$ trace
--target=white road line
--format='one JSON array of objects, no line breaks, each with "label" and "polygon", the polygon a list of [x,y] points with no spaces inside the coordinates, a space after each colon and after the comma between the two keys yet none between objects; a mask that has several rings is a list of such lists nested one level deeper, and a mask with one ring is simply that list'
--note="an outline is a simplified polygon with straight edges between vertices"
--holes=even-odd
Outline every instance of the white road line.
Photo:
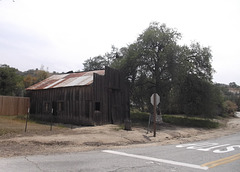
[{"label": "white road line", "polygon": [[203,167],[199,165],[192,164],[180,162],[169,160],[167,160],[155,158],[139,155],[130,154],[122,152],[115,151],[109,150],[104,150],[101,152],[107,153],[119,155],[124,156],[135,158],[146,160],[158,162],[163,163],[175,165],[187,167],[198,169],[204,170],[208,170],[208,167]]},{"label": "white road line", "polygon": [[223,145],[219,145],[211,147],[198,149],[196,150],[203,151],[211,151],[209,150],[213,149],[226,146],[231,145],[229,144],[225,144]]}]

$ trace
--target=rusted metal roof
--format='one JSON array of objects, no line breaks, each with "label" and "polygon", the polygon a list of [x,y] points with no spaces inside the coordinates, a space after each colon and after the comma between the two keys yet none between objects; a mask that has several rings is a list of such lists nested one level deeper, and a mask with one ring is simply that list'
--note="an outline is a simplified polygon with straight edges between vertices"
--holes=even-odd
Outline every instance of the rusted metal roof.
[{"label": "rusted metal roof", "polygon": [[34,85],[27,88],[27,90],[37,90],[41,89],[58,88],[67,87],[78,86],[82,86],[89,85],[93,83],[93,74],[95,73],[100,75],[104,75],[105,74],[105,70],[96,70],[98,71],[93,71],[77,73],[62,74],[58,75],[53,75],[50,77]]}]

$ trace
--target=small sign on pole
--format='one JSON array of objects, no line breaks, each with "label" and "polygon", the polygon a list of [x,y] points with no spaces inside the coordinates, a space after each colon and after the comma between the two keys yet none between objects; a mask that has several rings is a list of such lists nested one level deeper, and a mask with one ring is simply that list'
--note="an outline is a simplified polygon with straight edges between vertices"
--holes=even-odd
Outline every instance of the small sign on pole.
[{"label": "small sign on pole", "polygon": [[152,95],[150,99],[151,103],[154,107],[154,137],[156,137],[156,109],[157,105],[160,103],[160,96],[156,93],[152,94]]},{"label": "small sign on pole", "polygon": [[160,102],[160,96],[156,93],[152,94],[152,95],[150,99],[152,105],[154,105],[154,95],[156,95],[156,104],[157,106]]}]

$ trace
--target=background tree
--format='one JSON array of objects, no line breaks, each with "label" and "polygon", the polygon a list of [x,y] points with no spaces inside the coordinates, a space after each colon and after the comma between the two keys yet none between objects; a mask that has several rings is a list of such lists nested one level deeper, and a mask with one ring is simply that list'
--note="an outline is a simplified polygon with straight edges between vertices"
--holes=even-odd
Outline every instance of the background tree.
[{"label": "background tree", "polygon": [[95,56],[97,57],[90,58],[86,60],[85,60],[83,64],[84,68],[83,70],[86,71],[100,70],[104,69],[107,64],[108,66],[108,63],[106,59],[104,57],[100,56]]},{"label": "background tree", "polygon": [[224,113],[227,115],[233,116],[236,111],[238,107],[237,107],[236,103],[233,102],[229,100],[227,100],[223,103]]},{"label": "background tree", "polygon": [[181,101],[179,101],[180,104],[183,109],[182,110],[186,115],[190,115],[208,117],[212,117],[218,115],[220,115],[223,109],[222,107],[223,99],[220,92],[214,85],[209,82],[205,80],[199,79],[197,76],[193,75],[189,75],[186,79],[181,87]]},{"label": "background tree", "polygon": [[18,96],[22,96],[23,94],[24,84],[23,86],[22,78],[19,74],[19,72],[17,69],[10,67],[9,66],[4,64],[5,65],[0,65],[0,95]]},{"label": "background tree", "polygon": [[28,75],[24,77],[23,81],[25,89],[26,88],[27,88],[36,83],[37,83],[37,78],[33,76],[28,74]]},{"label": "background tree", "polygon": [[[100,55],[92,58],[90,57],[89,59],[85,60],[83,64],[84,68],[83,70],[85,71],[102,70],[107,66],[115,65],[117,66],[111,66],[114,68],[118,68],[119,60],[121,57],[122,56],[119,50],[114,46],[112,46],[111,52],[108,52],[103,56]],[[115,62],[118,61],[117,63]]]},{"label": "background tree", "polygon": [[36,82],[39,82],[49,77],[50,76],[49,72],[42,69],[43,70],[37,70],[36,73]]},{"label": "background tree", "polygon": [[[149,27],[138,37],[136,42],[123,49],[120,49],[122,56],[121,60],[113,62],[118,64],[118,66],[125,75],[125,79],[129,81],[132,95],[131,98],[132,104],[137,106],[143,110],[150,106],[149,99],[152,93],[157,92],[161,97],[161,107],[163,112],[184,113],[195,115],[209,114],[217,114],[213,110],[216,104],[213,91],[211,82],[213,69],[212,70],[211,61],[212,55],[209,47],[201,47],[199,43],[192,43],[189,47],[185,45],[183,46],[178,45],[177,41],[180,40],[181,36],[176,30],[169,28],[164,24],[160,25],[159,23],[151,23]],[[183,99],[192,103],[187,103],[183,108],[181,103]],[[195,107],[197,107],[197,114],[193,109],[193,102]],[[200,111],[204,109],[208,109],[208,112],[204,111]],[[197,96],[196,99],[190,94]],[[206,92],[202,91],[203,88]]]},{"label": "background tree", "polygon": [[35,70],[33,69],[31,69],[27,71],[21,73],[22,77],[23,75],[23,79],[24,87],[26,88],[30,87],[30,86],[35,84],[45,79],[51,75],[47,70],[47,69],[45,70],[43,65],[41,65],[40,69],[36,68]]},{"label": "background tree", "polygon": [[229,85],[229,87],[234,88],[238,88],[239,86],[234,82],[230,82]]},{"label": "background tree", "polygon": [[[153,22],[149,26],[137,39],[134,43],[120,49],[113,46],[111,52],[107,53],[103,56],[98,56],[92,59],[88,59],[84,64],[84,70],[90,70],[103,69],[105,65],[119,69],[122,73],[129,84],[131,98],[131,105],[143,111],[152,109],[149,100],[152,93],[157,92],[161,97],[161,109],[163,113],[183,113],[189,115],[195,115],[207,117],[212,117],[221,114],[223,111],[223,102],[226,98],[226,95],[219,86],[212,84],[212,74],[214,71],[211,64],[212,60],[211,48],[207,47],[203,47],[197,42],[192,42],[189,46],[185,45],[179,45],[178,42],[181,38],[181,34],[174,29],[168,27],[164,24]],[[230,86],[235,88],[236,84],[231,82]],[[234,102],[240,102],[235,97],[233,98]]]}]

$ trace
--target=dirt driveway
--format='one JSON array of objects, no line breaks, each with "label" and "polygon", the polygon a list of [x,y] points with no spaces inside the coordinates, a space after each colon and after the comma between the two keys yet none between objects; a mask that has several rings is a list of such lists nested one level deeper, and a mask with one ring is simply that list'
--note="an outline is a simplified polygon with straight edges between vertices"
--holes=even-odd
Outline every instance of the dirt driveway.
[{"label": "dirt driveway", "polygon": [[[133,127],[131,131],[126,131],[117,125],[109,125],[89,127],[81,127],[73,129],[53,126],[53,131],[49,131],[49,126],[41,126],[37,124],[33,124],[29,125],[27,133],[23,132],[11,132],[7,134],[2,134],[0,137],[0,158],[6,157],[19,156],[38,154],[45,154],[56,153],[71,152],[113,148],[118,147],[126,147],[132,146],[136,147],[145,146],[151,144],[157,145],[176,144],[192,141],[196,141],[228,135],[233,133],[240,132],[240,118],[233,118],[226,120],[222,127],[218,129],[204,129],[192,128],[178,127],[167,124],[162,124],[158,126],[157,137],[153,137],[153,133],[147,133],[146,128],[140,127]],[[42,127],[41,132],[38,128]]]}]

